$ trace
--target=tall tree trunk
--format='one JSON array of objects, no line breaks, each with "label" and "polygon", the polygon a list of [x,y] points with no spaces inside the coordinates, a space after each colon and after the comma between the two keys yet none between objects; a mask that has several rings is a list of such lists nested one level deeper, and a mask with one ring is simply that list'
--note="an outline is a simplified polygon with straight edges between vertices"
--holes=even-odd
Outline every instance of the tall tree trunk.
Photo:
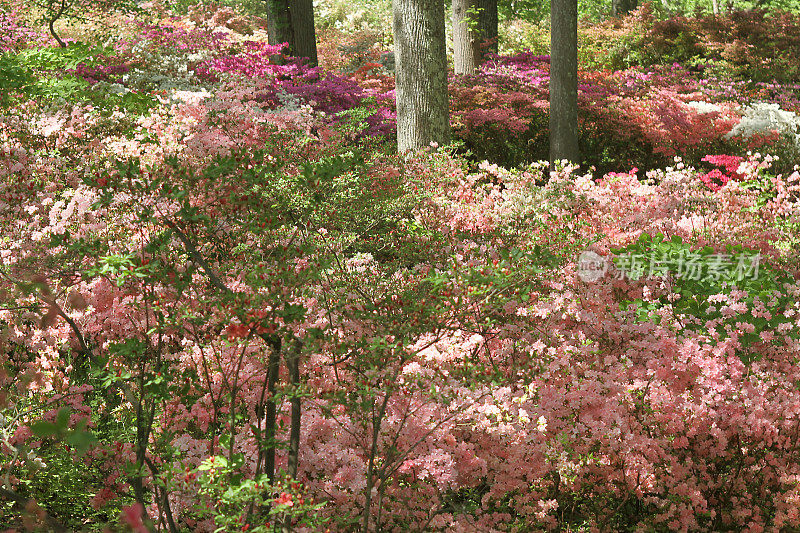
[{"label": "tall tree trunk", "polygon": [[264,439],[266,443],[265,471],[271,484],[275,480],[275,433],[277,416],[277,405],[275,401],[276,388],[280,362],[280,357],[282,349],[280,342],[276,341],[271,347],[268,363],[268,371],[269,375],[268,379],[267,390],[268,398],[266,408]]},{"label": "tall tree trunk", "polygon": [[393,0],[393,26],[395,45],[397,120],[398,149],[401,153],[426,147],[432,142],[444,145],[450,142],[448,78],[445,35],[445,16],[443,0]]},{"label": "tall tree trunk", "polygon": [[550,88],[550,156],[551,170],[555,169],[554,162],[565,159],[575,163],[579,162],[578,135],[577,74],[577,0],[551,0],[551,51]]},{"label": "tall tree trunk", "polygon": [[287,42],[290,48],[293,40],[292,33],[292,28],[289,7],[289,0],[266,0],[267,12],[267,20],[268,42],[271,45],[276,45]]},{"label": "tall tree trunk", "polygon": [[480,49],[481,39],[478,31],[477,8],[477,0],[452,0],[454,71],[456,75],[470,75],[474,74],[482,54]]},{"label": "tall tree trunk", "polygon": [[267,10],[267,20],[268,40],[269,44],[274,45],[288,42],[288,54],[298,57],[307,57],[312,65],[317,65],[317,52],[313,6],[313,0],[266,0]]},{"label": "tall tree trunk", "polygon": [[315,30],[315,26],[313,6],[313,0],[289,0],[289,6],[293,36],[292,43],[292,54],[297,57],[303,57],[308,58],[309,64],[316,65],[318,61]]},{"label": "tall tree trunk", "polygon": [[300,433],[301,419],[301,400],[299,396],[300,374],[299,370],[302,345],[299,340],[295,340],[294,346],[286,355],[287,358],[286,363],[289,375],[289,381],[290,385],[294,390],[290,401],[291,409],[291,418],[288,457],[288,473],[292,479],[296,479],[299,462]]},{"label": "tall tree trunk", "polygon": [[[286,364],[289,375],[289,383],[293,390],[293,394],[290,400],[291,408],[291,419],[290,432],[287,467],[289,476],[293,479],[297,479],[297,474],[299,462],[300,433],[301,417],[301,401],[298,389],[300,382],[300,377],[299,368],[302,343],[299,339],[295,339],[291,350],[286,350]],[[292,529],[292,518],[291,514],[287,514],[284,518],[281,529],[282,533],[291,533]]]},{"label": "tall tree trunk", "polygon": [[619,17],[623,16],[632,11],[638,7],[638,0],[612,0],[611,13],[612,17]]},{"label": "tall tree trunk", "polygon": [[479,10],[478,21],[479,42],[483,53],[490,52],[497,53],[498,49],[498,0],[475,0]]}]

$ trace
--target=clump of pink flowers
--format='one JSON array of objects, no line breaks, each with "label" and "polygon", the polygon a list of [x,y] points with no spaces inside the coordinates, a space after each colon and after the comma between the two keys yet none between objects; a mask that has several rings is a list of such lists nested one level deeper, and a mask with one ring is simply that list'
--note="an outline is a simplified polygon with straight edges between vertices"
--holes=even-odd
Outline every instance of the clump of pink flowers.
[{"label": "clump of pink flowers", "polygon": [[723,169],[715,169],[700,176],[701,181],[707,185],[711,190],[716,191],[725,186],[731,180],[741,180],[744,176],[738,172],[741,164],[745,159],[739,156],[723,155],[708,155],[701,159]]}]

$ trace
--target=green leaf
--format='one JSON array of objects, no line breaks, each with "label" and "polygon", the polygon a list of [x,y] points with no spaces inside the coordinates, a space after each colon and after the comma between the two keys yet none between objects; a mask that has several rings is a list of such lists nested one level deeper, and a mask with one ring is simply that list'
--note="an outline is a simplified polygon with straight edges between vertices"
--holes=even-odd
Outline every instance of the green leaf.
[{"label": "green leaf", "polygon": [[74,430],[67,435],[66,440],[69,445],[75,448],[78,453],[82,455],[94,444],[99,441],[92,432],[80,430]]},{"label": "green leaf", "polygon": [[71,409],[69,407],[65,407],[58,411],[55,423],[59,431],[66,430],[68,426],[71,413]]},{"label": "green leaf", "polygon": [[58,427],[54,423],[47,421],[38,421],[31,424],[30,428],[32,433],[40,438],[44,438],[48,437],[53,436],[58,432]]},{"label": "green leaf", "polygon": [[303,320],[306,314],[306,309],[304,306],[297,304],[286,304],[284,308],[282,315],[285,320],[290,321],[298,321]]},{"label": "green leaf", "polygon": [[231,462],[230,465],[232,469],[237,469],[241,467],[244,463],[244,457],[243,453],[234,453],[231,458]]}]

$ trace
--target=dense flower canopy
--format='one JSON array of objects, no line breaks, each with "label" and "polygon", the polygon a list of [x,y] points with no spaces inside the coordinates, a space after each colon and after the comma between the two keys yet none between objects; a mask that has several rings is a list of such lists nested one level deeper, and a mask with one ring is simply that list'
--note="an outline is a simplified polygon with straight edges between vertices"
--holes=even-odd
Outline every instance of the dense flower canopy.
[{"label": "dense flower canopy", "polygon": [[[393,153],[393,80],[380,62],[380,42],[352,68],[330,69],[342,56],[327,50],[319,68],[289,57],[277,64],[259,23],[223,7],[205,8],[179,18],[125,23],[121,40],[100,48],[75,42],[63,51],[8,12],[2,15],[0,83],[5,83],[0,126],[0,524],[13,529],[44,527],[181,531],[353,531],[359,529],[390,531],[779,531],[800,528],[800,292],[798,252],[800,173],[794,167],[799,106],[784,85],[743,85],[672,64],[581,71],[582,138],[595,169],[567,166],[547,175],[539,159],[547,140],[549,56],[528,52],[490,56],[475,76],[451,78],[452,124],[463,144],[400,157]],[[603,269],[589,280],[582,271],[587,252]]]}]

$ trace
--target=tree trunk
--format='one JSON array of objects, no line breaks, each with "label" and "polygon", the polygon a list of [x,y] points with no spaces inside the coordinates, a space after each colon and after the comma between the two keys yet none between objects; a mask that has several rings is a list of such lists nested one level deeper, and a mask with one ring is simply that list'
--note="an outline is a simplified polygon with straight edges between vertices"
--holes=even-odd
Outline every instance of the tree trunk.
[{"label": "tree trunk", "polygon": [[[293,394],[290,400],[291,408],[291,418],[290,433],[288,455],[288,473],[292,480],[297,478],[299,459],[301,413],[301,402],[298,389],[300,382],[300,378],[299,367],[302,344],[299,339],[295,339],[292,349],[286,352],[286,364],[289,375],[289,383],[293,390]],[[292,529],[292,518],[291,514],[287,514],[284,519],[281,529],[282,533],[291,533]]]},{"label": "tree trunk", "polygon": [[292,479],[296,479],[299,462],[300,433],[301,417],[301,400],[299,396],[300,375],[299,371],[300,363],[301,343],[297,340],[292,350],[286,354],[287,359],[286,363],[289,375],[289,381],[290,385],[294,390],[294,394],[291,398],[290,402],[291,406],[291,419],[288,458],[288,473]]},{"label": "tree trunk", "polygon": [[371,508],[372,492],[375,482],[375,477],[376,461],[378,450],[378,444],[382,422],[384,418],[390,395],[390,391],[386,391],[378,412],[375,414],[375,399],[373,398],[371,403],[372,407],[372,432],[370,446],[365,493],[364,513],[362,519],[362,533],[369,533],[369,529],[371,516]]},{"label": "tree trunk", "polygon": [[289,6],[292,30],[293,34],[291,44],[292,56],[308,58],[309,64],[316,65],[318,61],[317,52],[313,6],[313,0],[289,0]]},{"label": "tree trunk", "polygon": [[470,75],[474,74],[482,54],[480,49],[481,39],[478,32],[477,9],[477,0],[452,0],[454,63],[454,71],[456,75]]},{"label": "tree trunk", "polygon": [[478,21],[479,45],[480,43],[482,53],[490,52],[497,53],[498,49],[498,0],[475,0],[479,10]]},{"label": "tree trunk", "polygon": [[578,137],[577,72],[577,0],[551,0],[551,51],[550,88],[550,156],[551,170],[555,169],[554,162],[565,159],[575,163],[579,162]]},{"label": "tree trunk", "polygon": [[280,343],[276,342],[271,348],[268,363],[268,371],[269,375],[267,388],[268,398],[266,407],[265,432],[266,451],[265,464],[265,471],[271,484],[275,478],[275,434],[277,415],[277,405],[275,401],[276,388],[282,348]]},{"label": "tree trunk", "polygon": [[66,0],[61,0],[57,12],[55,6],[56,2],[52,1],[48,3],[48,12],[50,16],[48,20],[48,27],[51,35],[58,43],[61,48],[66,48],[67,46],[57,33],[54,26],[55,22],[62,17],[69,6]]},{"label": "tree trunk", "polygon": [[450,142],[448,78],[445,36],[445,23],[444,6],[442,0],[393,0],[393,26],[395,45],[397,121],[398,151],[403,152],[425,148],[432,142],[444,145]]},{"label": "tree trunk", "polygon": [[268,42],[271,45],[277,45],[283,43],[287,43],[290,47],[293,40],[292,35],[292,30],[289,6],[289,0],[266,0],[267,10],[267,20]]},{"label": "tree trunk", "polygon": [[269,45],[277,45],[283,43],[288,43],[287,53],[296,57],[305,57],[309,59],[309,64],[317,65],[317,53],[313,6],[313,0],[267,0],[267,19],[268,41]]},{"label": "tree trunk", "polygon": [[612,0],[611,16],[616,17],[620,17],[625,15],[631,11],[635,10],[638,6],[638,0]]}]

